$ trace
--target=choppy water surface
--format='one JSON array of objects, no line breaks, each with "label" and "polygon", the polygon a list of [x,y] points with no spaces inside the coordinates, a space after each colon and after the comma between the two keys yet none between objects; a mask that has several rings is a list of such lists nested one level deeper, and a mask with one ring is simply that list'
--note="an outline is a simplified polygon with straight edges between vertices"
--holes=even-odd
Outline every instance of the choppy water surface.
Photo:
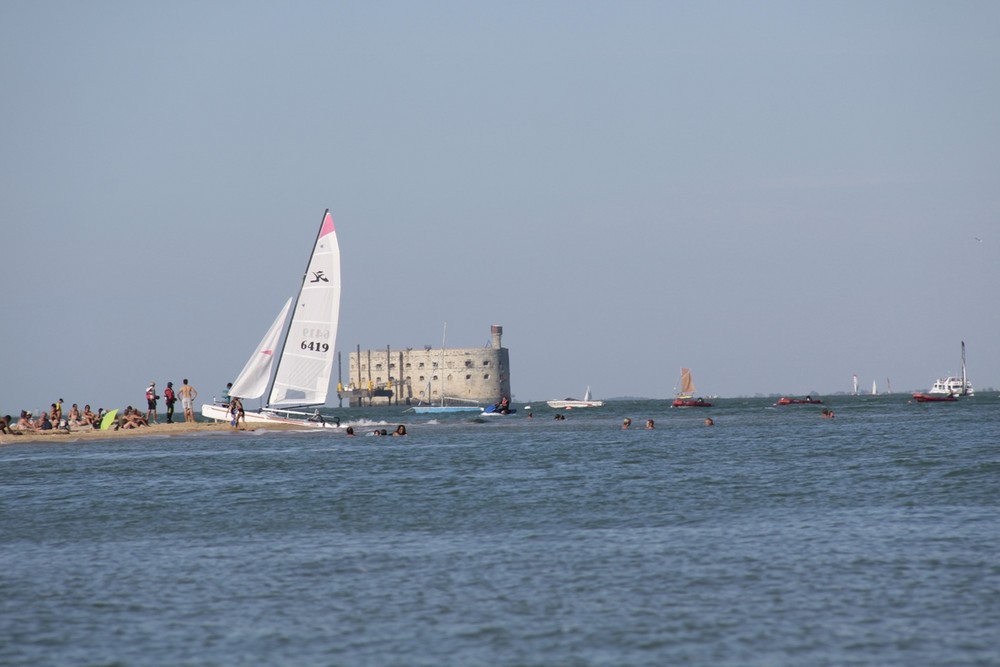
[{"label": "choppy water surface", "polygon": [[[837,418],[820,420],[818,406],[773,407],[765,400],[720,400],[713,409],[670,410],[663,401],[613,402],[601,409],[571,411],[564,422],[537,404],[531,420],[522,414],[473,423],[466,414],[434,421],[396,409],[339,412],[368,430],[377,422],[408,424],[407,438],[321,433],[233,433],[66,444],[22,444],[0,447],[0,663],[7,665],[667,665],[1000,665],[1000,402],[994,394],[955,404],[909,405],[904,397],[844,397],[827,401]],[[619,429],[625,415],[635,420],[631,431]],[[656,430],[641,429],[645,418],[656,419]]]}]

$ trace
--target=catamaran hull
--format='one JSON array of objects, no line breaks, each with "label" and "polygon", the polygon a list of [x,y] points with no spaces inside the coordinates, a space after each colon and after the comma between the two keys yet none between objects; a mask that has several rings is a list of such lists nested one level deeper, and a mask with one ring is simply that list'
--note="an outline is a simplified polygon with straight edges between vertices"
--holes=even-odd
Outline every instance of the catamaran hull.
[{"label": "catamaran hull", "polygon": [[[266,412],[245,412],[244,418],[246,423],[255,425],[280,424],[299,426],[305,428],[338,428],[340,424],[336,421],[309,421],[305,418],[284,417],[274,413]],[[206,404],[202,406],[202,413],[203,417],[217,421],[231,422],[232,418],[227,407]]]}]

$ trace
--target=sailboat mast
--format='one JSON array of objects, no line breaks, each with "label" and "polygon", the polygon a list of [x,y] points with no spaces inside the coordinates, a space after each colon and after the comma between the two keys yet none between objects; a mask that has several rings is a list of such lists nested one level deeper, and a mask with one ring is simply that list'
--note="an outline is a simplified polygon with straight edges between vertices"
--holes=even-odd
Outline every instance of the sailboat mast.
[{"label": "sailboat mast", "polygon": [[446,340],[446,335],[447,323],[444,322],[443,330],[440,367],[439,371],[440,377],[440,391],[441,407],[444,407],[445,403],[444,380],[444,363]]},{"label": "sailboat mast", "polygon": [[963,340],[961,343],[961,362],[962,380],[961,395],[967,395],[967,376],[966,372],[965,349],[965,344]]}]

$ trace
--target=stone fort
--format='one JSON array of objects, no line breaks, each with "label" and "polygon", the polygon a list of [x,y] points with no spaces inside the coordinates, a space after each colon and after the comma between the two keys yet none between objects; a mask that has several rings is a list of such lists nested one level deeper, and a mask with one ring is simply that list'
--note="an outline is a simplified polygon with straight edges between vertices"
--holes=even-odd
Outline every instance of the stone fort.
[{"label": "stone fort", "polygon": [[491,405],[499,401],[502,396],[510,397],[509,351],[502,346],[502,325],[492,325],[490,344],[481,348],[435,348],[427,345],[420,349],[409,348],[401,349],[361,350],[360,346],[349,355],[349,369],[346,388],[342,381],[338,388],[338,398],[348,397],[350,406],[440,404],[452,405],[473,404]]}]

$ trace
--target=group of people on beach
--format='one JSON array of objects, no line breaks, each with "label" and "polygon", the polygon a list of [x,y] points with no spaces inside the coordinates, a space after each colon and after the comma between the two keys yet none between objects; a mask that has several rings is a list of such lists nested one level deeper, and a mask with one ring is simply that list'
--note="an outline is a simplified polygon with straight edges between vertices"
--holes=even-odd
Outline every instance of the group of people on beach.
[{"label": "group of people on beach", "polygon": [[[196,422],[193,406],[198,393],[189,383],[188,379],[184,378],[180,389],[175,392],[172,382],[168,382],[162,396],[166,406],[166,423],[173,423],[174,408],[176,401],[180,398],[184,412],[185,422]],[[158,424],[157,404],[161,397],[157,393],[155,381],[151,381],[147,387],[145,396],[147,403],[147,412],[145,418],[147,424]]]},{"label": "group of people on beach", "polygon": [[[10,415],[0,416],[0,434],[14,435],[52,431],[68,431],[72,429],[100,429],[108,412],[103,407],[94,412],[87,403],[81,411],[77,403],[73,403],[69,411],[65,412],[63,406],[64,400],[60,398],[46,410],[42,410],[36,417],[30,410],[22,410],[16,420]],[[130,405],[118,413],[108,425],[112,430],[129,429],[158,424],[157,405],[161,397],[157,394],[155,382],[151,381],[146,389],[147,411],[144,416],[140,410]],[[168,382],[163,394],[167,406],[166,423],[173,423],[174,405],[179,398],[184,409],[185,421],[190,422],[196,421],[193,409],[194,401],[198,393],[184,378],[182,387],[175,393],[172,382]]]},{"label": "group of people on beach", "polygon": [[49,409],[41,411],[36,418],[31,411],[22,410],[16,422],[9,414],[0,418],[0,433],[4,434],[15,435],[28,432],[40,432],[58,430],[67,431],[71,428],[81,428],[86,427],[99,428],[105,413],[103,408],[99,409],[95,414],[88,403],[81,412],[77,403],[73,403],[68,413],[64,414],[63,399],[59,398],[57,402],[52,403]]}]

